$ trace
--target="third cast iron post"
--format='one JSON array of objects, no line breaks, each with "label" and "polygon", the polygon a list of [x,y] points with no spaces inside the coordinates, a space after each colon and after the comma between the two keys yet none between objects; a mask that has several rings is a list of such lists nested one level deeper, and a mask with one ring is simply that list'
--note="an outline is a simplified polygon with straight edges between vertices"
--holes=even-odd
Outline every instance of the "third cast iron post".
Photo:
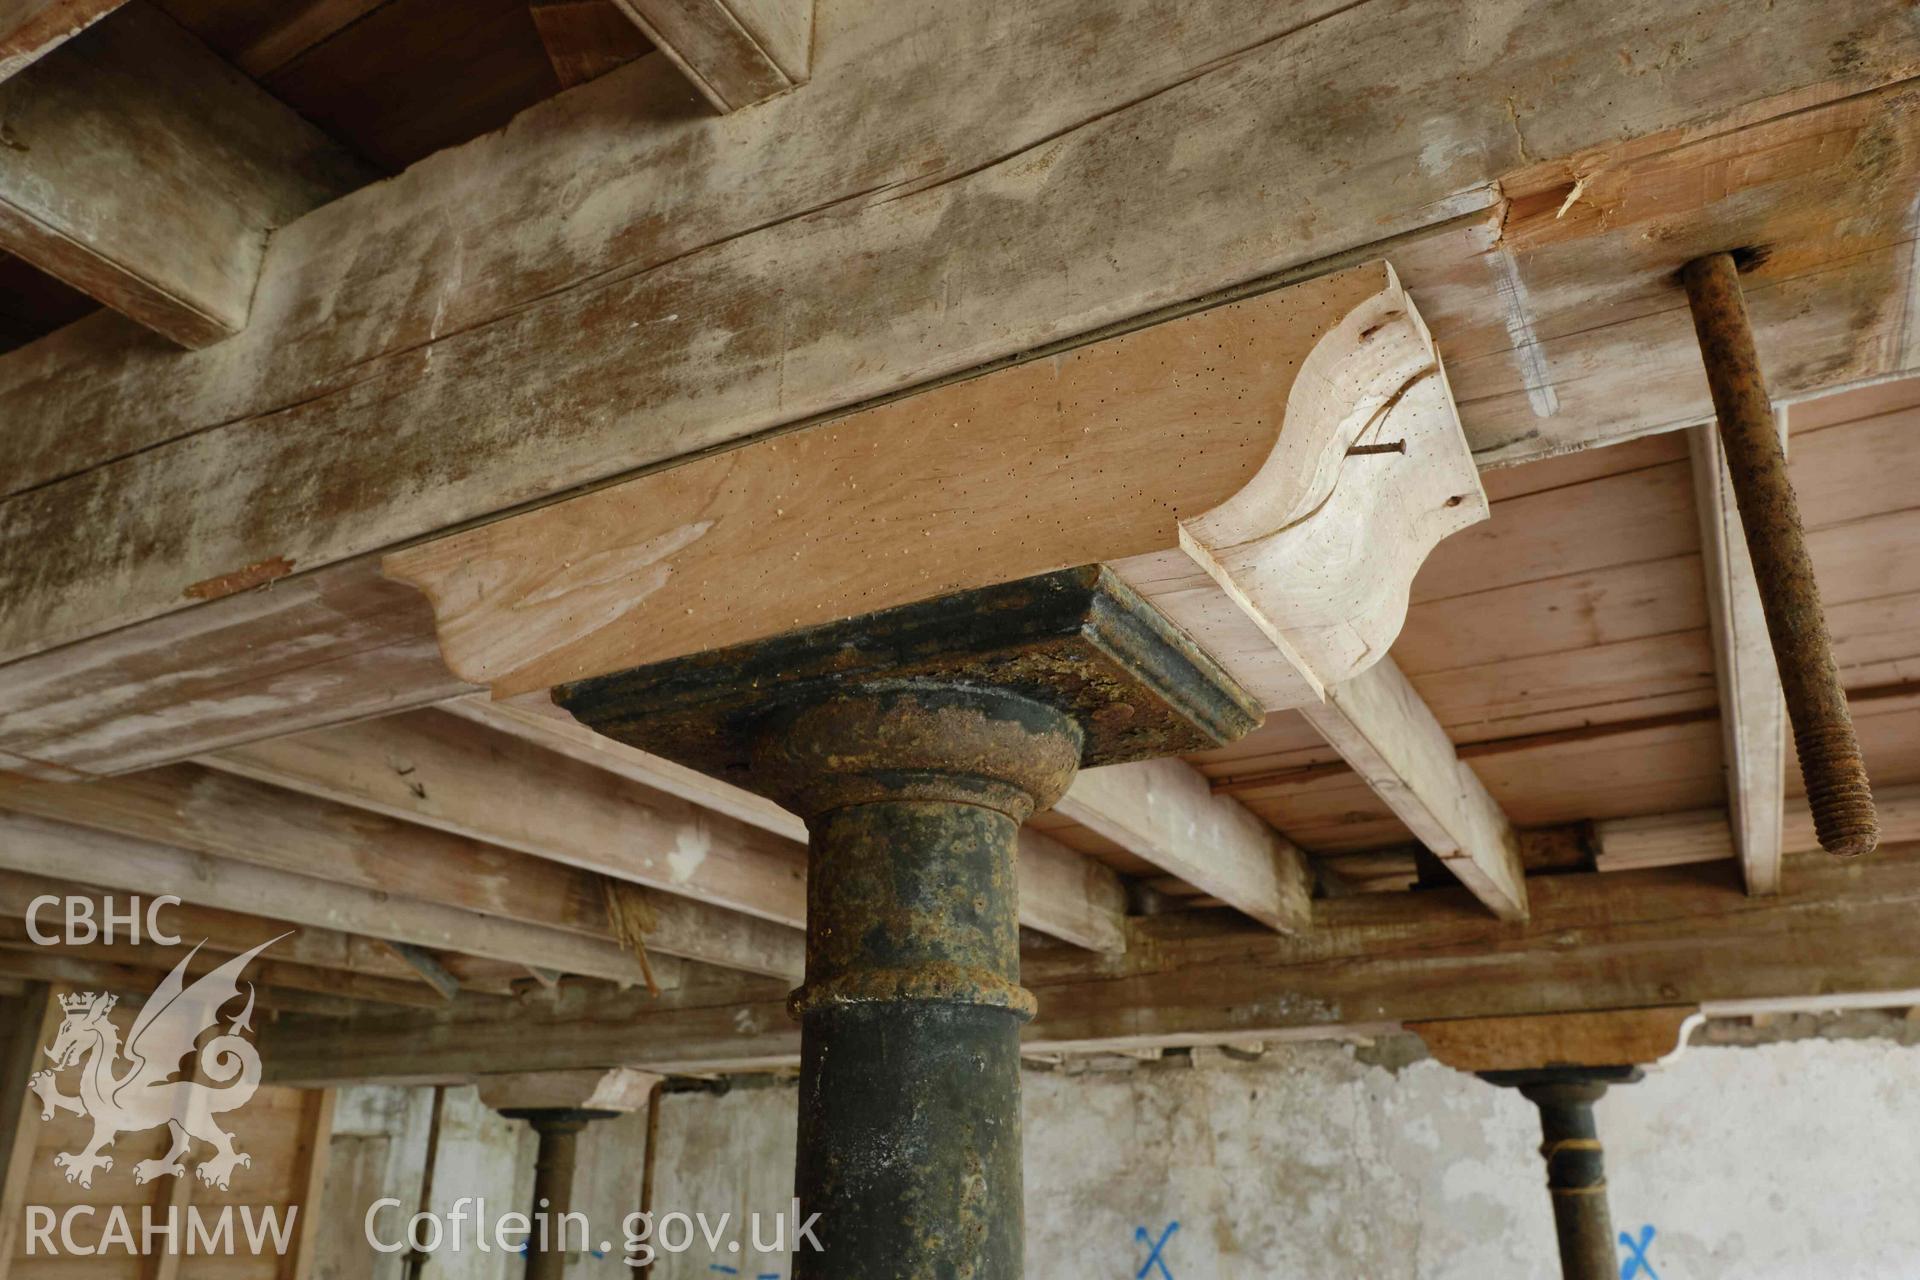
[{"label": "third cast iron post", "polygon": [[1613,1084],[1637,1082],[1642,1073],[1635,1067],[1617,1067],[1573,1067],[1483,1073],[1489,1082],[1515,1088],[1536,1105],[1540,1113],[1543,1139],[1541,1148],[1554,1215],[1563,1276],[1568,1280],[1616,1280],[1620,1272],[1619,1256],[1610,1216],[1603,1152],[1592,1107]]},{"label": "third cast iron post", "polygon": [[566,1259],[565,1215],[571,1211],[573,1182],[577,1156],[577,1136],[591,1121],[616,1116],[612,1111],[544,1107],[502,1109],[503,1117],[527,1120],[538,1136],[532,1211],[528,1214],[534,1228],[527,1242],[526,1280],[563,1280]]},{"label": "third cast iron post", "polygon": [[1109,573],[1092,566],[916,604],[744,646],[562,686],[555,700],[599,732],[765,794],[805,818],[809,831],[807,976],[790,1003],[803,1028],[797,1186],[802,1214],[815,1215],[823,1251],[796,1250],[794,1280],[1020,1280],[1024,1248],[1019,1097],[1020,1027],[1036,1010],[1020,979],[1016,849],[1021,822],[1063,795],[1078,768],[1195,750],[1234,739],[1258,724],[1257,704],[1188,640]]}]

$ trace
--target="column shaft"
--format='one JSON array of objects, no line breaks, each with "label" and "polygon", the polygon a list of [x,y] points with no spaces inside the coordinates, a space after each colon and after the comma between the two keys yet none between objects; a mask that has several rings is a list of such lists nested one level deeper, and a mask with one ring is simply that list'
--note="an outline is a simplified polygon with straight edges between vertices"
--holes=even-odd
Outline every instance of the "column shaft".
[{"label": "column shaft", "polygon": [[1031,1014],[1031,1000],[1019,987],[1014,855],[1019,824],[1006,814],[970,804],[906,801],[858,805],[829,812],[814,822],[811,844],[809,982],[795,1002],[803,1020],[798,1189],[804,1213],[819,1213],[824,1253],[802,1252],[795,1257],[795,1280],[929,1280],[959,1276],[1013,1280],[1022,1274],[1023,1224],[1019,1089],[1019,1025]]},{"label": "column shaft", "polygon": [[1553,1206],[1563,1276],[1568,1280],[1618,1280],[1619,1266],[1608,1201],[1603,1152],[1594,1119],[1593,1104],[1606,1090],[1605,1083],[1555,1083],[1525,1086],[1521,1090],[1540,1110],[1548,1187]]}]

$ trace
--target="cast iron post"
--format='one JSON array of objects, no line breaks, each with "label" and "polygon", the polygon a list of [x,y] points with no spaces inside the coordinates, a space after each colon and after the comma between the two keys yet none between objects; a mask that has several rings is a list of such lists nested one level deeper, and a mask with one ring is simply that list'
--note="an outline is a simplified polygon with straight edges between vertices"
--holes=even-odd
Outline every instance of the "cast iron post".
[{"label": "cast iron post", "polygon": [[614,1117],[619,1112],[570,1108],[507,1108],[499,1113],[507,1118],[527,1120],[539,1136],[530,1219],[534,1228],[527,1245],[526,1280],[563,1280],[566,1260],[565,1230],[561,1219],[571,1208],[577,1137],[590,1121]]},{"label": "cast iron post", "polygon": [[804,817],[810,833],[807,978],[790,1003],[803,1028],[797,1187],[803,1214],[815,1214],[823,1252],[796,1252],[794,1280],[1019,1280],[1023,1237],[1018,1032],[1036,1005],[1020,984],[1015,852],[1020,823],[1064,794],[1077,768],[1200,749],[1239,737],[1259,722],[1252,700],[1172,626],[1107,572],[1093,566],[926,602],[743,646],[561,687],[555,700],[597,731],[763,793]]},{"label": "cast iron post", "polygon": [[1488,1082],[1516,1088],[1540,1110],[1543,1138],[1541,1153],[1547,1167],[1547,1183],[1553,1207],[1563,1276],[1568,1280],[1617,1280],[1620,1269],[1610,1215],[1602,1149],[1592,1108],[1611,1084],[1636,1082],[1643,1074],[1635,1067],[1565,1068],[1482,1073]]}]

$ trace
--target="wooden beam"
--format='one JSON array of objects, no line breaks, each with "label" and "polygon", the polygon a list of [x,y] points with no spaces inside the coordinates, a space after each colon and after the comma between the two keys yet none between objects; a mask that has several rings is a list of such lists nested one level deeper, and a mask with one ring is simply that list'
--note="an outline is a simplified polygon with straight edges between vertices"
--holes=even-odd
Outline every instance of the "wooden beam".
[{"label": "wooden beam", "polygon": [[564,89],[587,83],[648,52],[652,46],[628,15],[611,0],[533,0],[528,7],[552,67]]},{"label": "wooden beam", "polygon": [[[1920,850],[1887,847],[1874,859],[1843,866],[1830,858],[1795,864],[1782,895],[1748,898],[1732,865],[1543,877],[1532,887],[1533,915],[1525,924],[1493,920],[1462,889],[1362,895],[1317,902],[1315,931],[1297,938],[1192,912],[1134,919],[1128,952],[1116,958],[1029,953],[1022,974],[1041,1006],[1023,1041],[1034,1052],[1296,1038],[1357,1025],[1689,1004],[1728,1010],[1758,1000],[1809,1001],[1837,995],[1909,991],[1920,985],[1920,955],[1910,946],[1913,912],[1920,907]],[[463,1005],[433,1017],[430,1031],[416,1018],[364,1018],[347,1028],[284,1022],[265,1033],[267,1071],[284,1082],[455,1078],[475,1070],[540,1070],[619,1063],[662,1072],[772,1068],[796,1061],[799,1032],[783,1019],[783,994],[775,984],[747,983],[723,991],[681,992],[645,1006],[630,993],[518,1010],[513,1018]]]},{"label": "wooden beam", "polygon": [[1097,953],[1116,954],[1125,950],[1126,889],[1114,870],[1029,826],[1019,832],[1017,876],[1020,921],[1023,926]]},{"label": "wooden beam", "polygon": [[301,1101],[301,1114],[287,1181],[288,1204],[301,1206],[292,1248],[277,1260],[276,1280],[306,1280],[314,1273],[315,1249],[322,1220],[322,1212],[332,1140],[335,1093],[332,1089],[309,1090]]},{"label": "wooden beam", "polygon": [[[199,904],[445,950],[530,959],[537,964],[554,946],[546,932],[431,903],[402,899],[377,891],[191,853],[119,835],[8,813],[0,815],[0,866],[51,877],[86,876],[88,883],[140,893],[175,891]],[[673,897],[658,898],[648,946],[663,953],[756,972],[797,978],[804,968],[800,934],[723,913],[683,910]],[[592,950],[569,947],[567,963],[548,966],[629,983],[639,978],[631,956],[603,942]]]},{"label": "wooden beam", "polygon": [[[1100,560],[1190,634],[1267,708],[1293,706],[1362,668],[1397,635],[1412,576],[1440,538],[1487,517],[1487,503],[1464,445],[1431,339],[1390,267],[1376,262],[1083,346],[1050,362],[1021,364],[681,465],[386,556],[384,572],[420,587],[434,605],[442,648],[453,671],[504,696]],[[1272,407],[1250,420],[1237,408],[1249,399]],[[1386,440],[1394,457],[1364,453]],[[1145,378],[1148,368],[1189,375]]]},{"label": "wooden beam", "polygon": [[1697,1005],[1674,1006],[1505,1017],[1454,1019],[1407,1023],[1405,1029],[1420,1037],[1437,1060],[1458,1071],[1534,1070],[1559,1066],[1622,1066],[1651,1064],[1681,1048],[1691,1020],[1700,1013]]},{"label": "wooden beam", "polygon": [[387,942],[386,945],[424,981],[438,993],[442,1000],[451,1000],[457,997],[461,989],[460,981],[430,952],[423,948],[404,942]]},{"label": "wooden beam", "polygon": [[[190,944],[203,943],[209,951],[232,956],[277,939],[269,959],[315,969],[414,983],[416,975],[375,940],[311,924],[297,929],[286,921],[183,902],[163,907],[160,918],[164,930]],[[36,897],[86,898],[95,902],[95,920],[100,920],[106,904],[98,890],[66,879],[8,871],[0,873],[0,941],[15,945],[32,943],[25,919]],[[63,942],[59,952],[118,962],[134,962],[132,954],[117,951],[114,944],[85,944],[105,949],[83,952]],[[36,921],[42,933],[61,930],[60,909],[43,909]]]},{"label": "wooden beam", "polygon": [[0,1171],[9,1168],[18,1141],[28,1097],[28,1079],[39,1069],[37,1061],[41,1044],[35,1037],[46,1025],[51,995],[44,983],[28,983],[20,994],[5,997],[4,1039],[0,1039]]},{"label": "wooden beam", "polygon": [[[497,702],[482,695],[456,699],[442,708],[457,716],[484,725],[800,843],[808,839],[804,821],[765,798],[600,735],[580,724],[541,694]],[[1116,873],[1037,831],[1024,827],[1020,835],[1019,886],[1021,924],[1094,951],[1116,951],[1124,948],[1125,889]]]},{"label": "wooden beam", "polygon": [[615,0],[619,7],[682,72],[718,111],[728,112],[766,100],[808,80],[812,45],[814,0]]},{"label": "wooden beam", "polygon": [[270,231],[371,179],[373,173],[307,122],[232,69],[154,6],[134,5],[10,78],[0,79],[0,116],[6,120],[8,145],[0,148],[0,246],[132,319],[186,347],[204,347],[245,326]]},{"label": "wooden beam", "polygon": [[[806,857],[804,847],[765,829],[631,780],[646,764],[624,755],[622,775],[600,768],[594,755],[559,755],[526,738],[531,729],[519,719],[515,735],[437,711],[423,711],[262,743],[208,759],[214,767],[335,802],[368,809],[691,899],[687,909],[738,912],[797,929],[804,926]],[[1036,831],[1022,837],[1023,922],[1102,951],[1120,946],[1124,893],[1115,877]],[[665,781],[685,792],[683,770],[665,776]]]},{"label": "wooden beam", "polygon": [[[1733,838],[1750,894],[1779,892],[1785,798],[1786,730],[1784,699],[1772,646],[1717,427],[1711,422],[1687,433],[1701,541],[1701,554],[1714,647],[1729,811],[1732,816]],[[1780,420],[1783,447],[1786,434],[1784,413]]]},{"label": "wooden beam", "polygon": [[0,81],[4,81],[122,5],[126,0],[0,0]]},{"label": "wooden beam", "polygon": [[1276,930],[1297,935],[1310,929],[1312,921],[1312,874],[1301,851],[1233,798],[1213,795],[1205,775],[1179,759],[1164,759],[1081,771],[1055,811]]},{"label": "wooden beam", "polygon": [[[0,920],[0,968],[26,976],[55,980],[84,971],[76,968],[46,970],[39,961],[54,961],[67,966],[95,965],[108,972],[148,974],[146,986],[133,988],[140,993],[148,992],[188,954],[187,949],[125,942],[43,946],[31,940],[24,927],[14,919]],[[383,977],[367,973],[318,968],[311,965],[263,956],[250,967],[249,976],[261,985],[277,990],[304,992],[415,1010],[444,1008],[444,1001],[428,987],[410,978]],[[232,958],[226,949],[204,948],[189,962],[188,974],[201,977]]]},{"label": "wooden beam", "polygon": [[[0,776],[0,809],[114,833],[306,878],[322,866],[328,883],[358,888],[394,902],[419,902],[431,909],[402,940],[515,963],[532,963],[614,981],[635,981],[638,969],[611,931],[602,877],[496,846],[193,766],[177,766],[91,783],[30,783]],[[673,900],[659,905],[670,921],[668,933],[729,935],[746,924],[732,915]]]},{"label": "wooden beam", "polygon": [[1508,818],[1469,765],[1458,758],[1453,742],[1390,656],[1353,679],[1328,689],[1324,703],[1301,708],[1302,714],[1434,854],[1497,916],[1504,920],[1524,920],[1528,913],[1528,893],[1517,839]]},{"label": "wooden beam", "polygon": [[[683,93],[645,59],[528,112],[449,159],[340,200],[276,232],[243,345],[217,359],[155,356],[88,322],[0,361],[0,414],[18,424],[0,558],[0,655],[17,656],[182,608],[188,586],[237,582],[282,562],[313,569],[655,464],[1146,318],[1158,308],[1386,255],[1453,312],[1427,316],[1444,345],[1475,449],[1507,462],[1705,417],[1696,372],[1617,357],[1677,345],[1667,256],[1756,231],[1765,243],[1848,207],[1846,245],[1778,259],[1751,295],[1764,343],[1799,342],[1783,394],[1903,366],[1909,354],[1892,321],[1865,334],[1844,319],[1898,293],[1906,259],[1907,162],[1866,183],[1847,144],[1899,115],[1899,89],[1868,102],[1861,91],[1913,74],[1920,42],[1891,0],[1852,0],[1776,11],[1766,40],[1742,39],[1735,24],[1641,0],[1592,16],[1531,8],[1495,48],[1455,38],[1473,20],[1469,0],[1396,13],[1334,1],[1248,13],[1230,1],[1129,0],[1119,26],[1131,35],[1070,60],[1031,53],[1084,44],[1084,9],[1068,0],[940,5],[855,0],[820,25],[810,88],[725,117],[645,112]],[[1753,191],[1694,186],[1685,200],[1601,211],[1576,201],[1556,241],[1541,231],[1561,203],[1544,184],[1517,208],[1494,184],[1535,157],[1586,162],[1589,148],[1610,146],[1602,189],[1713,167],[1752,176]],[[119,539],[73,528],[75,510],[194,512]],[[1324,85],[1397,82],[1394,105],[1329,109]],[[577,216],[529,219],[558,189],[592,193]],[[1329,127],[1274,142],[1272,122],[1325,116]],[[661,216],[640,222],[595,211],[642,207],[667,193]],[[1554,386],[1555,365],[1618,372]],[[1647,231],[1685,211],[1686,243]],[[1447,51],[1405,75],[1407,46]],[[885,109],[875,109],[874,65],[887,67]],[[1786,146],[1807,165],[1766,166]],[[1856,50],[1839,70],[1826,49]]]},{"label": "wooden beam", "polygon": [[[1621,871],[1727,860],[1738,854],[1727,810],[1711,809],[1601,821],[1595,824],[1596,864],[1600,871]],[[1920,785],[1909,784],[1877,790],[1875,798],[1885,844],[1920,841]],[[1779,843],[1784,854],[1810,854],[1820,849],[1805,797],[1795,797],[1785,803]]]},{"label": "wooden beam", "polygon": [[475,1079],[481,1103],[495,1110],[537,1108],[583,1109],[629,1112],[646,1108],[651,1090],[661,1077],[651,1073],[618,1067],[514,1074],[486,1074]]},{"label": "wooden beam", "polygon": [[508,700],[495,700],[482,693],[447,701],[440,709],[452,715],[621,777],[800,844],[808,839],[805,821],[768,799],[676,763],[616,741],[587,728],[554,703],[544,690]]},{"label": "wooden beam", "polygon": [[207,759],[214,768],[484,841],[777,923],[799,927],[805,920],[805,853],[798,845],[758,828],[440,711],[418,711],[245,746]]},{"label": "wooden beam", "polygon": [[236,744],[443,701],[474,688],[444,668],[430,610],[415,590],[381,577],[372,561],[360,561],[273,583],[272,589],[241,592],[212,604],[0,667],[0,740],[16,761],[1,765],[32,776],[58,778],[121,773],[171,763]]},{"label": "wooden beam", "polygon": [[[112,992],[122,995],[123,1003],[138,1003],[153,991],[172,967],[137,967],[100,960],[60,954],[37,948],[0,948],[0,973],[16,980],[51,983],[79,989]],[[263,985],[258,988],[258,1006],[277,1013],[293,1013],[339,1021],[367,1011],[365,1002],[341,991],[327,992]],[[411,1010],[417,1017],[424,1010]]]},{"label": "wooden beam", "polygon": [[43,1125],[41,1105],[28,1092],[28,1081],[45,1060],[40,1049],[51,1045],[64,1014],[59,998],[72,990],[66,984],[33,981],[25,996],[10,1002],[9,1037],[0,1089],[7,1126],[0,1133],[0,1149],[5,1151],[5,1161],[0,1166],[0,1280],[7,1280],[20,1242],[18,1234],[26,1216],[26,1201],[34,1158]]},{"label": "wooden beam", "polygon": [[[183,765],[87,784],[39,783],[0,777],[0,808],[213,856],[294,877],[294,886],[323,869],[327,883],[356,889],[392,904],[385,915],[357,913],[354,919],[402,930],[374,936],[619,981],[634,981],[639,972],[612,932],[600,877],[510,850],[194,766]],[[667,915],[668,952],[704,932],[714,937],[771,933],[733,915],[669,899],[655,913]],[[703,947],[703,957],[719,963],[722,952]]]}]

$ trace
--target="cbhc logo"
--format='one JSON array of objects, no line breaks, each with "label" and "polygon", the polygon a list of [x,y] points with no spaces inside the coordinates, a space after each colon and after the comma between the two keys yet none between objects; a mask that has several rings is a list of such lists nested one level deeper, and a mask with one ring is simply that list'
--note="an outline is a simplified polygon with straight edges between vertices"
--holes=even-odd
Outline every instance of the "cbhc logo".
[{"label": "cbhc logo", "polygon": [[[112,944],[116,939],[116,929],[122,930],[125,940],[137,945],[141,942],[141,927],[144,920],[147,937],[154,943],[165,946],[179,945],[180,937],[166,933],[160,928],[159,913],[163,907],[182,905],[182,899],[167,895],[148,900],[143,914],[141,897],[130,898],[123,910],[116,910],[115,899],[109,895],[98,901],[91,897],[77,896],[64,898],[44,894],[30,902],[26,916],[26,926],[29,937],[36,945],[87,945],[97,942]],[[60,908],[65,934],[50,934],[42,931],[39,921],[40,913],[46,908]]]}]

